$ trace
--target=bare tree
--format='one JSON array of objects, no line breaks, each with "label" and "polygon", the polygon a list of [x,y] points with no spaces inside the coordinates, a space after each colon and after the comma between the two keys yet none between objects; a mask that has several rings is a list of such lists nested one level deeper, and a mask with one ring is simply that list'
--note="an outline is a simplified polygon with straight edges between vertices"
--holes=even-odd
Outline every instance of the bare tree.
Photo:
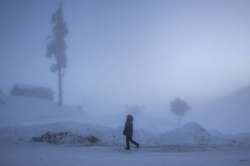
[{"label": "bare tree", "polygon": [[64,39],[66,36],[68,32],[67,25],[66,27],[66,23],[64,20],[63,13],[62,4],[61,2],[59,6],[57,9],[53,14],[51,19],[53,28],[52,30],[52,34],[48,39],[49,41],[47,47],[47,55],[48,59],[53,57],[55,59],[55,63],[50,67],[51,71],[57,73],[58,77],[58,105],[62,107],[63,101],[63,93],[62,82],[62,78],[64,74],[64,70],[66,67],[67,61],[66,52],[65,54],[66,48],[66,44]]},{"label": "bare tree", "polygon": [[176,115],[179,119],[178,122],[178,126],[180,126],[182,118],[184,117],[191,108],[187,103],[187,102],[179,98],[177,98],[171,102],[170,105],[170,111]]}]

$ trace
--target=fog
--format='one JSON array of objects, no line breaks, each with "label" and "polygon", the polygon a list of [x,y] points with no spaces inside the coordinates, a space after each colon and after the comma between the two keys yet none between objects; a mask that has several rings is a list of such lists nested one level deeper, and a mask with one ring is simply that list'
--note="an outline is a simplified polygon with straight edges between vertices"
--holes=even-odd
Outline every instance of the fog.
[{"label": "fog", "polygon": [[[63,80],[64,105],[81,105],[83,109],[96,115],[96,121],[111,122],[119,123],[120,118],[112,119],[113,115],[125,114],[126,110],[125,106],[137,104],[143,107],[143,111],[134,119],[138,122],[152,126],[162,126],[169,128],[176,125],[176,117],[169,112],[169,102],[178,97],[182,98],[190,104],[192,108],[183,121],[198,121],[210,129],[216,129],[228,132],[247,132],[250,120],[249,105],[243,105],[242,110],[232,109],[222,106],[223,109],[213,110],[211,104],[223,105],[230,98],[240,99],[236,92],[241,91],[250,95],[250,89],[244,89],[250,86],[250,2],[246,0],[174,1],[149,0],[127,1],[111,0],[105,1],[97,0],[91,1],[71,0],[64,0],[63,5],[64,16],[69,32],[66,38],[68,63]],[[1,0],[0,5],[0,37],[0,89],[8,94],[15,83],[20,83],[50,87],[57,93],[57,76],[48,69],[52,62],[46,58],[47,37],[51,32],[51,16],[58,6],[58,0],[45,0],[41,1],[27,0]],[[236,105],[241,103],[235,100]],[[225,100],[222,104],[217,103]]]}]

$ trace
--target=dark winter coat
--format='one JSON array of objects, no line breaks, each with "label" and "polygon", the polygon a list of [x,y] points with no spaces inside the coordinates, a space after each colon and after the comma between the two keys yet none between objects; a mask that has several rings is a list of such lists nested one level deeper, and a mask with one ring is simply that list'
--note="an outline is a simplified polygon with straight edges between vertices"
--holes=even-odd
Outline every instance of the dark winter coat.
[{"label": "dark winter coat", "polygon": [[129,120],[127,120],[124,127],[123,134],[124,135],[128,137],[132,137],[133,135],[133,122]]}]

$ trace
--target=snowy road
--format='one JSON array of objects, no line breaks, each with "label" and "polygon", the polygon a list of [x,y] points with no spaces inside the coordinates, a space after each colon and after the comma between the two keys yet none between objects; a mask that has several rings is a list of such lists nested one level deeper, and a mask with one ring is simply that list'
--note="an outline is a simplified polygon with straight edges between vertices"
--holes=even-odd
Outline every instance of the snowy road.
[{"label": "snowy road", "polygon": [[142,148],[139,150],[134,149],[131,151],[126,151],[118,147],[93,147],[71,146],[61,146],[41,144],[18,144],[16,145],[1,145],[0,154],[0,165],[3,166],[74,166],[113,166],[124,166],[122,165],[131,166],[167,166],[165,165],[174,166],[238,166],[250,166],[250,151],[248,150],[221,151],[187,152],[173,152]]}]

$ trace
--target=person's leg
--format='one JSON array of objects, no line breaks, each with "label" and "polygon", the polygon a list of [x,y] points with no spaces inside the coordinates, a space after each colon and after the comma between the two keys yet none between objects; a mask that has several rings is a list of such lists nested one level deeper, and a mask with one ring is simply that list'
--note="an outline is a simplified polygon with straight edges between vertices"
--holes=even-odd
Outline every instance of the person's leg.
[{"label": "person's leg", "polygon": [[130,139],[130,142],[134,144],[138,149],[139,147],[139,143],[138,143],[132,139],[132,136]]},{"label": "person's leg", "polygon": [[126,137],[126,149],[129,150],[130,148],[130,144],[129,143],[130,139],[127,135]]}]

